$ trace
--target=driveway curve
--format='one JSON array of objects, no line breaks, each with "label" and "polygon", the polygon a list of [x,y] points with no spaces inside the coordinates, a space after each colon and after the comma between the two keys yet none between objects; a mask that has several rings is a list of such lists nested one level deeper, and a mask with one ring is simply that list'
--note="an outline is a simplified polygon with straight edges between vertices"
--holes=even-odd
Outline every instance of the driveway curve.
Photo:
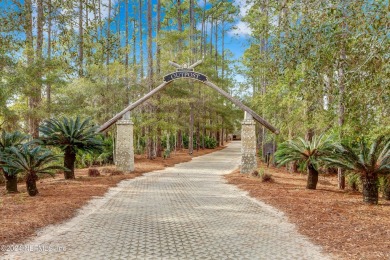
[{"label": "driveway curve", "polygon": [[2,259],[268,259],[331,259],[320,248],[298,233],[296,229],[282,213],[267,205],[249,197],[245,193],[234,186],[226,183],[223,176],[238,167],[240,162],[240,142],[233,142],[221,151],[195,158],[190,162],[182,163],[170,168],[146,174],[135,179],[123,181],[116,187],[109,190],[105,196],[91,200],[88,205],[81,209],[77,216],[63,224],[49,227],[41,231],[36,238],[10,252],[0,257]]}]

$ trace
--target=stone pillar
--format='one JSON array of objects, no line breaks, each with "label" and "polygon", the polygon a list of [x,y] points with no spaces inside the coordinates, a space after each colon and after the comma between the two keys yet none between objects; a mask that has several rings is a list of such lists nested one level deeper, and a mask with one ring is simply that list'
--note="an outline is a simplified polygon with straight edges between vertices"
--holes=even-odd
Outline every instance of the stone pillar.
[{"label": "stone pillar", "polygon": [[133,124],[131,120],[125,120],[121,119],[116,123],[117,129],[115,149],[115,164],[119,170],[126,172],[134,171],[134,159],[133,136]]},{"label": "stone pillar", "polygon": [[242,123],[241,136],[241,151],[242,155],[241,160],[241,168],[240,173],[251,173],[257,169],[256,143],[256,139],[255,122],[252,117],[249,113],[245,112],[245,117]]}]

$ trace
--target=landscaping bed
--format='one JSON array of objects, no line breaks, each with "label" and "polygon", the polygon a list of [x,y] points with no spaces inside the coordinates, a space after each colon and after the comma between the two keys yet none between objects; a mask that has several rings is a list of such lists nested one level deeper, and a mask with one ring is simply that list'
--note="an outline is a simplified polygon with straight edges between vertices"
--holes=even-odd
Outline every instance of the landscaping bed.
[{"label": "landscaping bed", "polygon": [[248,191],[250,196],[254,197],[284,212],[291,222],[295,223],[300,233],[307,236],[315,243],[322,246],[326,251],[334,255],[339,259],[390,259],[390,202],[380,199],[378,206],[366,205],[362,202],[362,194],[347,189],[343,191],[337,188],[337,175],[320,175],[317,190],[306,190],[306,175],[297,173],[292,174],[281,168],[268,167],[260,162],[258,167],[266,173],[272,175],[273,182],[262,182],[261,178],[242,174],[237,170],[225,176],[229,183],[237,185],[241,189]]}]

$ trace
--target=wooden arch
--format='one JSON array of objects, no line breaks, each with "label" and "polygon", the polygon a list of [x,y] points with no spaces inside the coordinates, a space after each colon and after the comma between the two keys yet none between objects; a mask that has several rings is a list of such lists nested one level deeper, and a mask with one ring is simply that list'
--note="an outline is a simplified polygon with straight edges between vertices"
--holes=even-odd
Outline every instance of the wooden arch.
[{"label": "wooden arch", "polygon": [[192,65],[188,67],[184,66],[183,67],[171,61],[170,64],[176,67],[177,71],[169,74],[164,77],[164,82],[144,96],[128,106],[105,123],[98,128],[98,132],[102,132],[106,130],[120,119],[121,119],[124,114],[134,109],[150,98],[155,94],[163,89],[168,85],[175,80],[182,78],[187,78],[199,81],[213,89],[229,100],[237,106],[244,111],[248,112],[253,118],[255,120],[275,134],[279,134],[279,130],[273,126],[251,109],[245,105],[240,101],[233,97],[225,91],[214,84],[208,80],[206,76],[200,73],[194,71],[194,67],[200,64],[201,60]]}]

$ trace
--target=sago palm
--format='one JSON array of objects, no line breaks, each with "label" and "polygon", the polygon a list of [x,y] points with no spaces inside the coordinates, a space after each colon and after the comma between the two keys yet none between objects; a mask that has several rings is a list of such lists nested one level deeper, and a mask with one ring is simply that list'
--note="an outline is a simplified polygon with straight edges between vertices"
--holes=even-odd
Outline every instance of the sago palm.
[{"label": "sago palm", "polygon": [[284,165],[290,162],[296,161],[303,163],[308,173],[307,185],[306,188],[309,189],[316,189],[318,181],[318,169],[319,165],[323,158],[329,155],[333,150],[332,142],[330,138],[323,135],[318,136],[314,136],[312,141],[307,141],[299,137],[298,140],[290,140],[283,143],[279,146],[275,154],[276,162],[280,165]]},{"label": "sago palm", "polygon": [[6,180],[6,187],[7,193],[14,193],[18,192],[17,185],[17,176],[16,172],[8,168],[4,163],[4,159],[1,158],[7,158],[9,155],[9,149],[12,147],[20,147],[23,143],[28,142],[29,136],[21,133],[17,131],[9,133],[11,132],[2,131],[0,138],[0,169],[3,173]]},{"label": "sago palm", "polygon": [[336,155],[326,159],[329,165],[338,167],[356,172],[360,175],[363,183],[363,202],[370,204],[378,204],[378,179],[379,175],[390,173],[390,138],[385,138],[384,136],[380,136],[369,145],[366,141],[361,141],[356,149],[350,145],[341,143],[336,145],[335,146]]},{"label": "sago palm", "polygon": [[64,151],[64,167],[69,169],[70,171],[64,173],[65,179],[75,179],[74,168],[77,150],[86,152],[101,151],[103,143],[98,137],[96,130],[97,128],[90,123],[90,119],[82,120],[78,117],[75,119],[69,119],[67,118],[46,120],[40,128],[40,132],[42,133],[41,138],[44,144],[58,147]]},{"label": "sago palm", "polygon": [[55,165],[55,163],[58,159],[58,156],[53,155],[49,150],[45,149],[40,146],[36,146],[31,144],[25,144],[19,149],[13,146],[9,150],[9,155],[4,161],[8,169],[10,169],[16,173],[26,173],[26,185],[29,196],[34,196],[38,194],[38,190],[36,184],[39,174],[53,174],[53,170],[59,169],[67,171],[61,166]]}]

